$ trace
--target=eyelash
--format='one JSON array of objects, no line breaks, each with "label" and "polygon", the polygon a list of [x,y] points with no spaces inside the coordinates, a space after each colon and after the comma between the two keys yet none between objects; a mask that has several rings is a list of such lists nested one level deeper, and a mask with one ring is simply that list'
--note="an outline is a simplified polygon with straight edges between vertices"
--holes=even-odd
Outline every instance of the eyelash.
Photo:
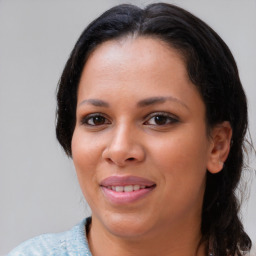
[{"label": "eyelash", "polygon": [[[109,119],[107,118],[101,113],[92,113],[94,114],[90,114],[86,116],[83,119],[82,117],[81,124],[84,125],[85,125],[93,127],[100,126],[105,124],[109,124],[112,122],[109,122],[111,121],[105,122]],[[103,122],[105,123],[96,125],[94,124],[90,124],[89,121],[92,120],[94,119],[92,118],[99,118],[99,117],[103,119],[105,121]]]},{"label": "eyelash", "polygon": [[[164,126],[173,124],[178,122],[179,121],[177,117],[175,117],[169,113],[165,112],[153,112],[145,117],[146,121],[143,123],[144,125],[159,126]],[[86,125],[90,127],[97,127],[108,124],[112,124],[111,123],[107,117],[101,113],[94,113],[88,115],[83,118],[82,117],[81,123],[82,125]],[[156,117],[165,118],[162,120],[158,120],[159,122],[164,121],[168,123],[158,124],[156,123],[156,119],[154,120],[155,124],[150,124],[149,121],[154,118],[158,118]],[[99,118],[101,119],[97,121],[101,121],[104,123],[96,124],[95,123],[96,120],[94,120],[94,124],[90,124],[90,121],[93,121],[93,118]]]},{"label": "eyelash", "polygon": [[[171,114],[167,112],[155,112],[150,114],[146,117],[147,121],[143,123],[146,124],[148,123],[149,125],[161,126],[164,126],[176,123],[179,121],[177,117],[175,117]],[[165,122],[166,121],[168,122],[163,124],[149,124],[149,122],[151,119],[156,118],[156,117],[165,118]]]}]

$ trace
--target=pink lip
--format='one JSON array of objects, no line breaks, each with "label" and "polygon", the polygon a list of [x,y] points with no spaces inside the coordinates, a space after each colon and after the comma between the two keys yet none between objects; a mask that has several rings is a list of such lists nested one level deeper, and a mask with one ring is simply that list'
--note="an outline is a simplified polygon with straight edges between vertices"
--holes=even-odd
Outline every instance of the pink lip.
[{"label": "pink lip", "polygon": [[[102,190],[104,195],[108,201],[109,201],[113,204],[125,204],[140,200],[141,199],[148,195],[156,186],[154,182],[144,178],[133,176],[112,176],[103,180],[100,184]],[[146,186],[145,188],[134,191],[128,192],[117,192],[107,187],[116,186],[125,186],[127,185],[135,185]]]},{"label": "pink lip", "polygon": [[100,185],[104,187],[111,186],[118,186],[133,185],[150,186],[156,185],[155,184],[154,182],[144,178],[135,176],[110,176],[102,181],[100,184]]}]

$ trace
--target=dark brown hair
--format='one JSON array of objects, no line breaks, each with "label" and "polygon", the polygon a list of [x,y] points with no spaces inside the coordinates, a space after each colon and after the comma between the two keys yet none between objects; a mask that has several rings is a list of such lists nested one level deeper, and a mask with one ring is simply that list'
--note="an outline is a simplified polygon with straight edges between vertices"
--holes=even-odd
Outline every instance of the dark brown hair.
[{"label": "dark brown hair", "polygon": [[202,238],[201,242],[210,242],[213,255],[223,256],[227,255],[231,256],[240,255],[242,251],[249,251],[251,247],[251,241],[246,233],[238,216],[239,205],[235,192],[240,179],[243,165],[243,147],[245,134],[247,130],[247,106],[245,94],[240,81],[235,61],[228,47],[218,35],[205,23],[190,13],[176,6],[164,3],[150,4],[144,10],[132,5],[119,5],[107,11],[89,25],[83,32],[77,42],[67,62],[59,83],[57,98],[58,104],[56,133],[59,141],[68,156],[72,156],[71,147],[71,142],[76,120],[77,89],[82,71],[88,57],[95,48],[106,41],[129,35],[154,37],[162,40],[179,51],[185,57],[189,78],[198,89],[206,106],[206,115],[207,125],[210,129],[215,125],[224,121],[229,121],[233,132],[231,148],[228,158],[222,171],[217,174],[207,173],[206,189],[204,197],[201,228]]}]

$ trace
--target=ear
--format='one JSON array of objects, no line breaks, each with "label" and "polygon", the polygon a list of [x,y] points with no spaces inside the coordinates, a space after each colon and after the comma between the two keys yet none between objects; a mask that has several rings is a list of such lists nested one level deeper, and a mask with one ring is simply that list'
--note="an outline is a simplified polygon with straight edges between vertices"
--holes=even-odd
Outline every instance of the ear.
[{"label": "ear", "polygon": [[211,138],[212,142],[210,150],[210,155],[207,164],[207,168],[209,172],[213,173],[217,173],[221,171],[228,156],[230,149],[231,140],[232,136],[232,129],[230,124],[228,121],[224,121],[224,122],[213,127],[211,133]]}]

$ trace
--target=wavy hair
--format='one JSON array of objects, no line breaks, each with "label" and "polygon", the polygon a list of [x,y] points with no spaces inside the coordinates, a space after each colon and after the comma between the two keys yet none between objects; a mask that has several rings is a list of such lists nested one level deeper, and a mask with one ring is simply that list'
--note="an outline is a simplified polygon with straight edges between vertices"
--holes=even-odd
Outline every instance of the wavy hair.
[{"label": "wavy hair", "polygon": [[72,157],[71,142],[76,120],[77,89],[82,71],[88,57],[99,45],[106,41],[132,35],[136,37],[143,36],[161,39],[179,52],[185,59],[187,72],[191,81],[197,88],[203,99],[206,109],[206,122],[209,130],[217,124],[229,120],[233,132],[230,152],[222,171],[216,174],[207,173],[206,185],[202,213],[201,231],[202,235],[201,243],[207,243],[206,254],[210,251],[214,255],[222,256],[227,255],[231,256],[242,255],[242,251],[249,251],[251,247],[251,240],[244,230],[243,226],[238,216],[239,204],[235,192],[242,174],[243,160],[243,147],[248,124],[246,96],[241,84],[236,63],[228,47],[215,31],[201,20],[185,10],[174,5],[163,3],[156,3],[148,6],[144,9],[131,5],[120,5],[112,8],[104,13],[90,24],[82,33],[70,55],[59,82],[57,97],[57,111],[56,132],[57,138],[68,156]]}]

